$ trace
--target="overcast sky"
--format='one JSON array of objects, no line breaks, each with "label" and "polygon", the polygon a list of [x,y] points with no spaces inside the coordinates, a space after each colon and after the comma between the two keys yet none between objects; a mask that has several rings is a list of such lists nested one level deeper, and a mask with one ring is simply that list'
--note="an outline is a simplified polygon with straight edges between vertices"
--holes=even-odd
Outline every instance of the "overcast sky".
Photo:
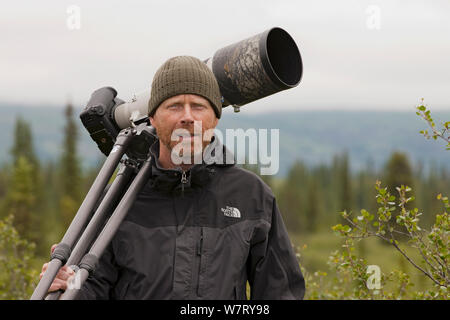
[{"label": "overcast sky", "polygon": [[[380,0],[330,1],[263,1],[259,0],[195,1],[103,1],[50,1],[9,1],[3,3],[0,13],[0,103],[63,106],[68,99],[81,107],[95,89],[106,85],[115,87],[121,99],[128,100],[134,93],[149,89],[155,71],[168,57],[187,54],[203,59],[211,56],[218,49],[276,26],[284,28],[295,40],[302,54],[304,69],[302,81],[298,87],[249,104],[247,113],[277,109],[296,110],[334,109],[385,110],[412,110],[422,97],[433,110],[450,110],[450,0],[409,1]],[[75,19],[79,8],[79,30]]]}]

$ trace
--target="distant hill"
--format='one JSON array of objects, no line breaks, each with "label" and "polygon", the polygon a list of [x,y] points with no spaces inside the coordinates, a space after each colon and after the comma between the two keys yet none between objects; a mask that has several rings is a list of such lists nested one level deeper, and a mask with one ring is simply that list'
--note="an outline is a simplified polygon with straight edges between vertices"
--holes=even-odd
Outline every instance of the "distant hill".
[{"label": "distant hill", "polygon": [[[419,134],[419,130],[426,128],[425,122],[416,115],[413,108],[410,112],[319,111],[305,111],[264,113],[252,115],[246,114],[244,107],[238,115],[225,108],[218,127],[225,134],[225,128],[260,129],[280,129],[280,168],[279,175],[283,176],[295,160],[299,159],[312,166],[322,163],[329,164],[334,155],[348,150],[352,171],[365,167],[370,163],[377,169],[382,167],[393,150],[405,151],[410,157],[412,164],[417,165],[420,161],[426,168],[430,165],[444,166],[450,170],[450,152],[445,150],[445,143],[441,141],[427,140]],[[63,109],[43,107],[9,106],[0,104],[0,123],[2,130],[0,137],[0,164],[10,160],[10,151],[12,144],[13,130],[16,117],[20,115],[31,124],[36,152],[42,161],[59,159],[64,123]],[[82,156],[83,166],[87,167],[95,165],[104,158],[79,120],[80,134],[79,152]],[[437,123],[450,120],[450,112],[431,112]],[[78,114],[82,108],[77,108]]]}]

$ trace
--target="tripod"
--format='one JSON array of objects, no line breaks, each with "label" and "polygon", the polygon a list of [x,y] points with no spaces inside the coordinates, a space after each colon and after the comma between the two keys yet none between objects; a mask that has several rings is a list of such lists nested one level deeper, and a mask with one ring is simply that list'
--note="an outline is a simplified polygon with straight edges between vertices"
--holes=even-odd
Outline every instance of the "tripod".
[{"label": "tripod", "polygon": [[[153,127],[149,126],[147,122],[143,122],[137,125],[121,130],[117,136],[115,143],[75,216],[61,241],[52,253],[47,268],[30,299],[35,300],[58,300],[71,300],[76,298],[79,290],[88,277],[97,267],[98,261],[106,248],[113,238],[117,230],[140,191],[147,181],[151,174],[151,157],[148,152],[150,147],[157,138]],[[64,265],[77,266],[75,272],[76,286],[71,285],[63,294],[60,290],[46,295],[59,270]],[[107,184],[120,161],[119,172],[92,216],[94,210],[106,188]],[[132,150],[131,154],[136,155],[136,149],[141,151],[137,157],[121,160],[125,153]],[[112,205],[121,196],[120,201],[109,218],[108,214],[112,209]],[[98,230],[104,226],[100,233]]]}]

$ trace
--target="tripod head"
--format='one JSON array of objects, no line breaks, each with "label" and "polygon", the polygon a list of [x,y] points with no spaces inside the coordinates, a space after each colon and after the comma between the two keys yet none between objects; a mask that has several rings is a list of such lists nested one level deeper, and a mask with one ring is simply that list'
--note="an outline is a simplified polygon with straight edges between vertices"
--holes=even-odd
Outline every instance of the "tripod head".
[{"label": "tripod head", "polygon": [[[150,122],[147,115],[139,112],[138,108],[129,113],[128,120],[122,115],[128,111],[127,107],[137,101],[135,98],[130,102],[126,103],[123,100],[116,98],[117,92],[113,87],[103,87],[93,92],[85,108],[80,114],[80,118],[83,124],[90,134],[92,139],[96,142],[99,149],[107,156],[114,151],[113,147],[116,141],[118,135],[121,130],[127,128],[131,130],[139,130],[126,152],[127,156],[138,161],[146,159],[149,148],[158,138],[156,134],[156,130],[150,126]],[[141,96],[138,103],[143,104],[146,100],[148,103],[148,97]],[[122,106],[119,113],[116,112],[118,106]],[[147,130],[143,130],[143,124],[149,127]],[[116,113],[120,115],[115,117]]]}]

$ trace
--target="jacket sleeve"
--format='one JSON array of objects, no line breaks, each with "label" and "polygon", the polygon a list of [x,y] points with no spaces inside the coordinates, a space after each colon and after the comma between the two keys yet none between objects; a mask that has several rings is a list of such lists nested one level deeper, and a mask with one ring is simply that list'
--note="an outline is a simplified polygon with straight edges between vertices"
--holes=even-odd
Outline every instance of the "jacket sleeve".
[{"label": "jacket sleeve", "polygon": [[250,245],[250,255],[247,266],[251,291],[251,299],[271,299],[275,300],[280,299],[286,300],[299,299],[303,299],[305,292],[305,283],[300,268],[281,215],[274,197],[271,204],[268,200],[267,206],[271,211],[268,215],[270,222],[264,220],[255,228]]},{"label": "jacket sleeve", "polygon": [[79,293],[76,299],[81,300],[102,300],[113,299],[113,291],[119,274],[117,264],[116,266],[111,243],[105,251],[99,260],[96,270],[88,278],[81,288]]}]

